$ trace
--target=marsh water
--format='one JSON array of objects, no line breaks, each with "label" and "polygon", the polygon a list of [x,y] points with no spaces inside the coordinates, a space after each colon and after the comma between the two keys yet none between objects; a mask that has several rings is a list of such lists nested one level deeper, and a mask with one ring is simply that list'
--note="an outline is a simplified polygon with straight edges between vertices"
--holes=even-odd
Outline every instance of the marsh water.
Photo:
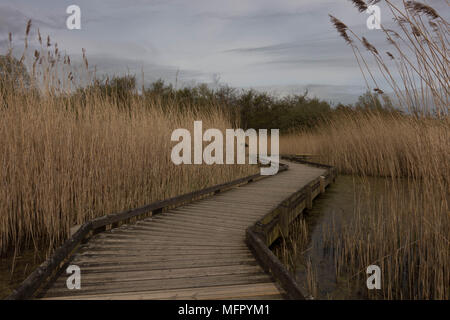
[{"label": "marsh water", "polygon": [[[325,193],[316,198],[312,209],[306,212],[304,216],[309,236],[309,243],[307,248],[297,255],[294,270],[297,280],[303,287],[308,288],[308,279],[313,275],[315,289],[313,294],[310,287],[308,292],[318,299],[360,299],[364,297],[360,289],[365,287],[365,282],[350,288],[347,279],[337,278],[332,254],[329,247],[325,246],[324,234],[330,225],[336,226],[352,217],[359,204],[359,211],[362,203],[366,203],[373,200],[377,201],[376,197],[386,191],[386,178],[363,178],[345,175],[337,176],[336,181],[327,188]],[[360,210],[363,215],[370,211]],[[372,192],[366,192],[368,187]],[[363,199],[369,196],[373,199]]]},{"label": "marsh water", "polygon": [[12,253],[6,257],[0,258],[0,299],[3,299],[10,295],[15,288],[34,270],[44,261],[45,257],[37,252],[45,252],[41,251],[36,252],[34,248],[29,249],[26,249],[15,255]]}]

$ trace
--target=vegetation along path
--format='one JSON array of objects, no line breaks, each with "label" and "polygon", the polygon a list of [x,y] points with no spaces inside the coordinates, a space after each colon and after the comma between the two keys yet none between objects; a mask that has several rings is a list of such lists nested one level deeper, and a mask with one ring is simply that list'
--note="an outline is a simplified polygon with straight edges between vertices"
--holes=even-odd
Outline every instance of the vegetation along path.
[{"label": "vegetation along path", "polygon": [[66,283],[68,275],[62,272],[44,294],[44,298],[61,299],[246,299],[280,299],[284,297],[284,290],[260,267],[245,241],[247,228],[276,208],[280,203],[312,181],[323,175],[326,170],[298,163],[288,162],[289,169],[276,175],[259,180],[253,183],[235,187],[228,191],[168,211],[145,219],[133,224],[128,224],[95,235],[74,254],[71,264],[79,266],[81,270],[81,290],[68,290]]}]

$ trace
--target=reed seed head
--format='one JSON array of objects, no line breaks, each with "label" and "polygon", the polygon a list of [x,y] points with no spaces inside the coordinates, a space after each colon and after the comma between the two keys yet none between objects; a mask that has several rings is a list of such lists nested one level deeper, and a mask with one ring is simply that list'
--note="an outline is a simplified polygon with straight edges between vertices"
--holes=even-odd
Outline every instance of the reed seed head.
[{"label": "reed seed head", "polygon": [[351,0],[351,1],[358,10],[360,12],[365,12],[367,9],[368,8],[365,2],[361,0]]},{"label": "reed seed head", "polygon": [[417,1],[407,1],[405,6],[411,13],[420,14],[424,14],[428,16],[428,17],[432,19],[436,19],[440,17],[436,11],[435,10],[435,9],[425,4],[421,3]]},{"label": "reed seed head", "polygon": [[364,37],[362,37],[362,41],[364,46],[367,50],[372,52],[378,55],[379,54],[377,50],[373,45],[369,43],[367,39]]},{"label": "reed seed head", "polygon": [[26,30],[26,36],[28,36],[30,32],[31,24],[32,20],[30,18],[27,23]]},{"label": "reed seed head", "polygon": [[335,17],[330,14],[329,14],[331,22],[335,27],[338,32],[345,41],[349,44],[350,44],[353,42],[350,38],[347,33],[348,27],[341,21]]}]

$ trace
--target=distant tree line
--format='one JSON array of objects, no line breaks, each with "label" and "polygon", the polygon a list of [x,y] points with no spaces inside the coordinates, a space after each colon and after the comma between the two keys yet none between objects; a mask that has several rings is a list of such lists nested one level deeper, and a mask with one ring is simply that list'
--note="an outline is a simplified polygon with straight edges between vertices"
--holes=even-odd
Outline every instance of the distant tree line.
[{"label": "distant tree line", "polygon": [[241,127],[245,129],[250,128],[258,129],[263,128],[267,129],[278,128],[283,132],[314,128],[322,121],[338,113],[345,113],[374,111],[388,113],[399,113],[393,107],[388,96],[369,92],[362,95],[354,105],[349,104],[345,105],[340,103],[335,108],[328,102],[315,98],[307,97],[308,92],[280,97],[251,89],[247,90],[240,90],[226,86],[221,87],[217,89],[213,89],[204,84],[188,88],[176,89],[170,84],[165,84],[162,80],[158,80],[145,89],[143,95],[148,98],[166,101],[176,101],[176,105],[181,108],[192,106],[200,107],[213,105],[230,111],[239,116]]},{"label": "distant tree line", "polygon": [[[162,80],[157,80],[139,92],[136,87],[136,77],[131,75],[102,79],[97,79],[89,86],[78,89],[68,98],[73,101],[86,101],[90,96],[117,100],[117,106],[124,109],[131,108],[133,99],[144,99],[144,104],[152,105],[157,101],[162,107],[183,109],[192,108],[221,108],[234,117],[234,122],[243,128],[266,129],[278,128],[283,132],[314,128],[321,121],[341,112],[364,112],[370,110],[375,110],[385,112],[395,112],[391,102],[387,96],[374,93],[367,92],[359,98],[355,105],[339,104],[333,108],[328,102],[308,97],[307,93],[280,97],[250,89],[246,91],[224,86],[214,89],[203,83],[192,87],[176,88]],[[19,82],[29,84],[30,78],[26,69],[20,61],[11,57],[0,56],[0,89],[5,83],[4,79],[8,79],[9,87]]]}]

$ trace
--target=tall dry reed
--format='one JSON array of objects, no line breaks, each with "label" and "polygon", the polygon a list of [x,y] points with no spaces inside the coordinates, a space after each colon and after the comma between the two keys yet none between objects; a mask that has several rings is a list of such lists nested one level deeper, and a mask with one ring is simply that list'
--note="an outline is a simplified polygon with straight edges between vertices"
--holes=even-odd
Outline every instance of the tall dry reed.
[{"label": "tall dry reed", "polygon": [[[178,127],[192,130],[194,120],[202,120],[204,130],[211,127],[225,130],[233,126],[227,115],[214,106],[200,111],[193,108],[181,110],[175,102],[162,104],[156,100],[146,99],[135,92],[127,96],[126,101],[117,96],[105,96],[95,91],[86,91],[86,95],[74,95],[74,89],[82,88],[74,75],[77,74],[68,57],[61,58],[56,45],[52,45],[48,37],[46,45],[38,34],[42,51],[36,51],[30,64],[31,82],[1,77],[0,85],[0,253],[17,252],[24,246],[32,244],[36,248],[48,248],[49,252],[67,238],[70,228],[92,218],[128,209],[221,183],[257,172],[256,168],[243,165],[189,165],[175,166],[170,159],[171,150],[175,142],[171,142],[171,132]],[[89,66],[83,49],[83,57],[86,72]],[[24,53],[20,61],[25,63],[27,57]],[[29,34],[30,23],[25,34]]]},{"label": "tall dry reed", "polygon": [[[450,160],[450,119],[422,119],[376,114],[342,115],[313,132],[282,137],[280,143],[281,153],[311,153],[319,155],[320,161],[334,165],[343,173],[365,176],[386,176],[384,191],[373,189],[368,181],[362,190],[364,197],[357,194],[354,213],[348,221],[337,221],[325,229],[322,236],[334,258],[337,277],[347,278],[350,286],[362,288],[369,298],[403,299],[449,299],[450,267],[449,241],[450,221]],[[364,290],[366,276],[365,271],[370,264],[380,265],[382,272],[383,284],[381,292]]]},{"label": "tall dry reed", "polygon": [[[365,197],[354,196],[357,202],[352,216],[347,221],[334,222],[324,229],[323,238],[333,257],[337,276],[346,278],[350,287],[356,287],[363,297],[378,299],[449,299],[450,267],[449,241],[450,225],[449,191],[450,173],[450,119],[448,113],[449,102],[448,41],[449,25],[432,7],[416,1],[385,1],[400,29],[396,31],[382,28],[394,50],[385,54],[394,62],[387,63],[381,53],[365,37],[360,38],[340,20],[331,15],[332,22],[340,34],[351,47],[369,88],[375,86],[374,91],[383,94],[383,90],[379,88],[375,75],[381,75],[397,97],[398,107],[407,112],[403,114],[391,112],[341,112],[312,131],[298,133],[283,137],[280,143],[281,153],[306,153],[318,155],[321,161],[335,166],[343,173],[367,176],[387,176],[384,192],[375,191],[368,182],[362,187]],[[366,287],[366,268],[373,264],[381,266],[383,283],[381,290],[368,291]],[[358,44],[367,50],[376,61],[376,70],[370,70]],[[363,1],[352,1],[362,13],[367,7],[367,3]]]},{"label": "tall dry reed", "polygon": [[[375,47],[365,36],[359,36],[343,22],[334,16],[330,14],[331,21],[340,35],[351,48],[362,73],[367,89],[382,94],[386,91],[391,90],[396,98],[397,107],[422,116],[430,115],[439,116],[447,116],[450,104],[450,87],[448,49],[450,24],[434,8],[427,4],[416,1],[400,1],[384,0],[386,10],[383,11],[383,20],[388,20],[388,12],[395,22],[396,29],[388,28],[381,24],[381,31],[390,45],[389,51],[383,52]],[[361,13],[365,12],[370,4],[378,3],[380,0],[359,1],[351,0]],[[375,68],[371,69],[368,62],[369,56],[374,62]],[[449,5],[448,1],[441,1],[442,5]]]}]

